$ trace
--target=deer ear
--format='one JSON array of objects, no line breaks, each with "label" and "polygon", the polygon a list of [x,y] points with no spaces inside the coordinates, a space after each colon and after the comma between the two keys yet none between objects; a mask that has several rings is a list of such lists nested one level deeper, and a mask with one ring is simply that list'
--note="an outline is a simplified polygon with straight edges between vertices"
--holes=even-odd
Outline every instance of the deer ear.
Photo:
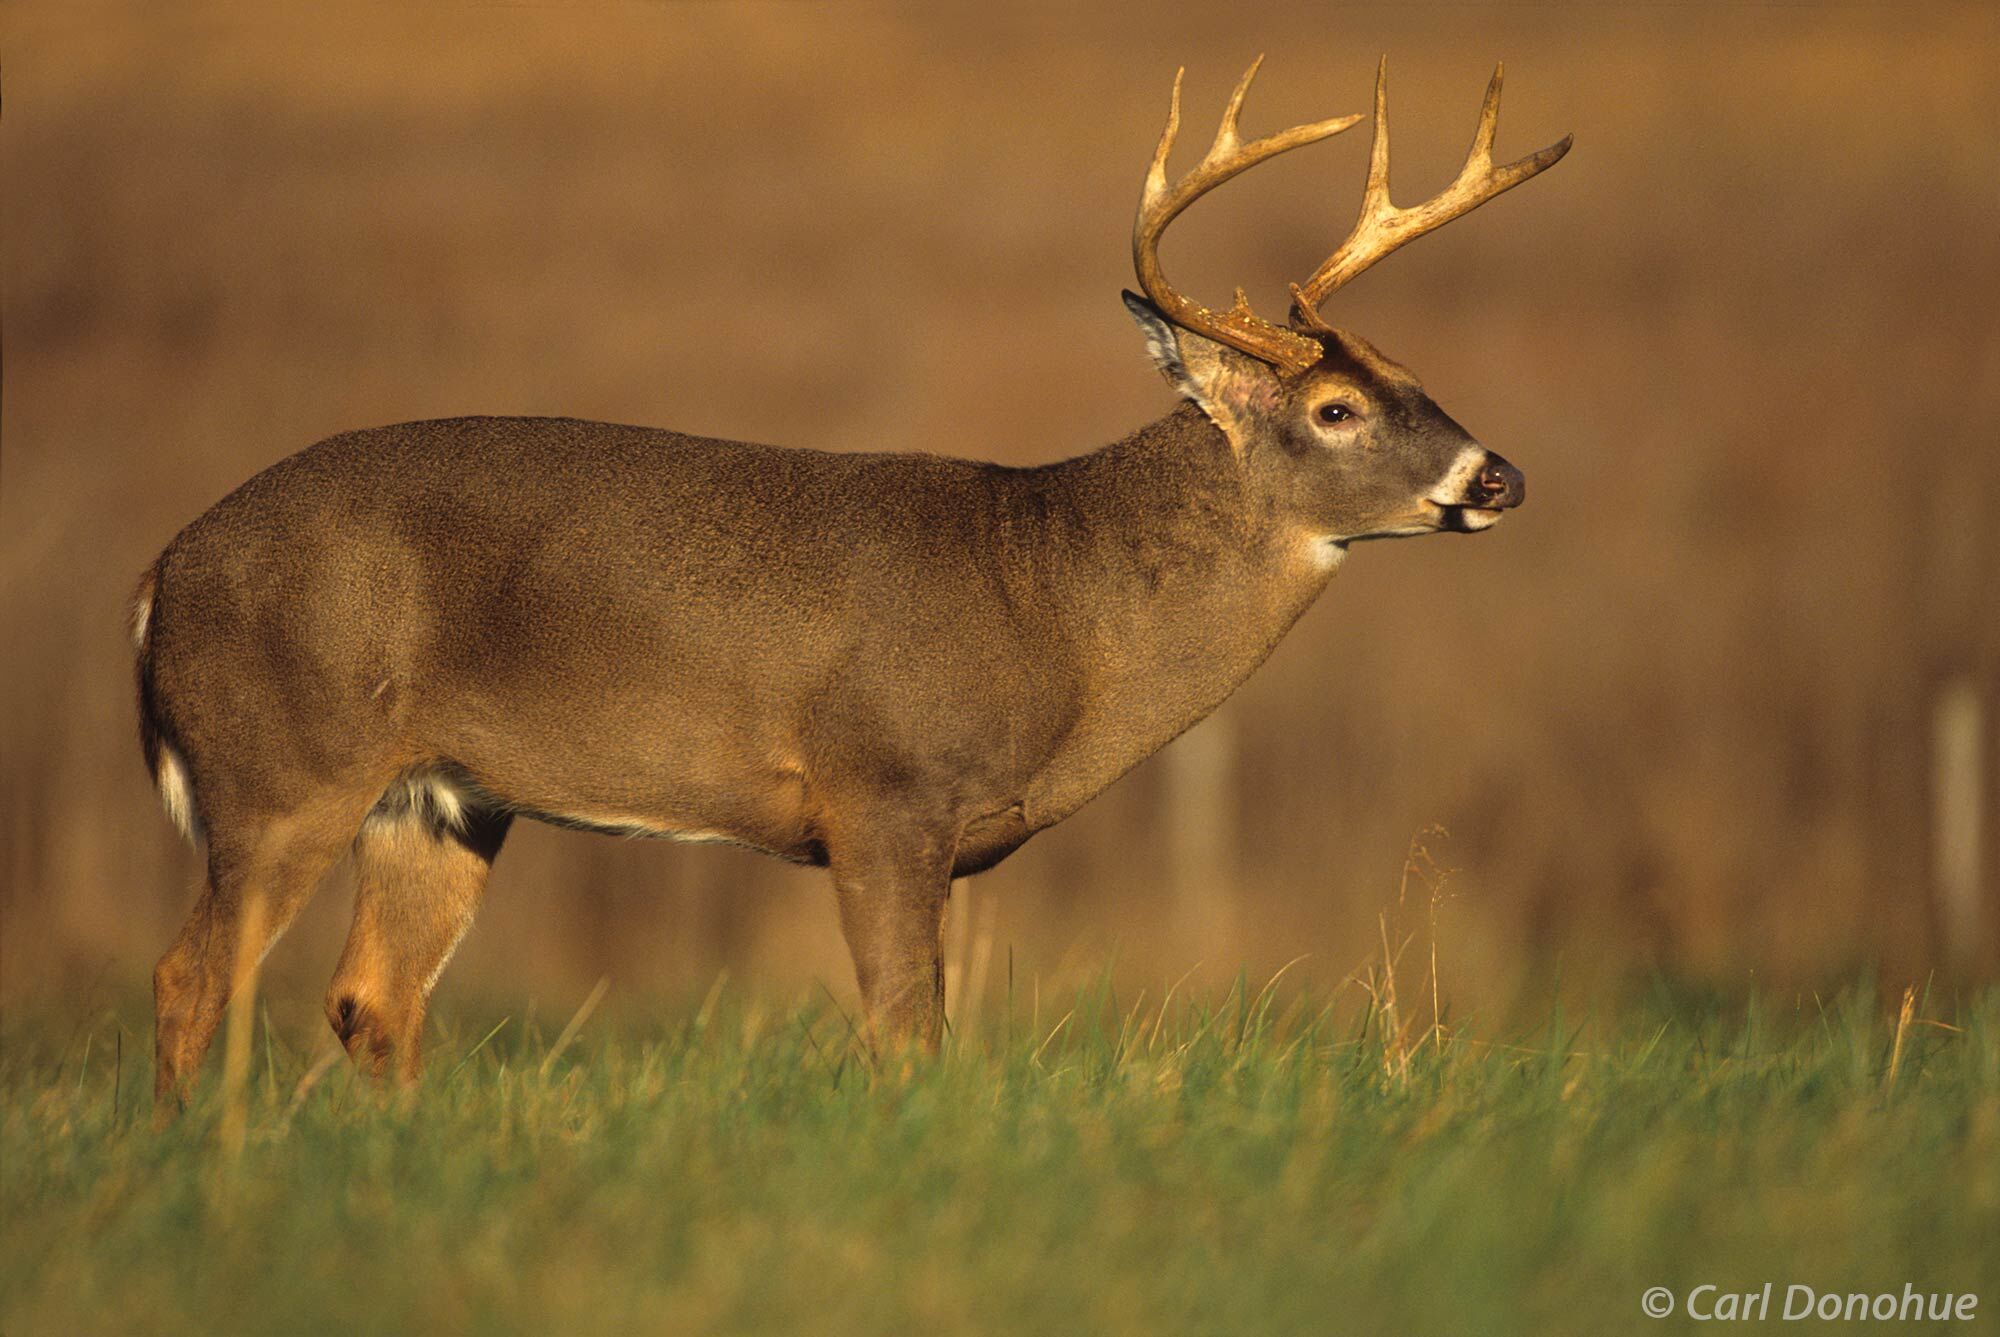
[{"label": "deer ear", "polygon": [[1181,355],[1178,330],[1148,300],[1128,290],[1121,292],[1122,300],[1144,337],[1147,351],[1164,378],[1178,391],[1196,398],[1188,369]]},{"label": "deer ear", "polygon": [[1268,387],[1263,386],[1259,376],[1262,365],[1213,340],[1181,328],[1166,319],[1151,302],[1127,290],[1121,297],[1144,337],[1148,353],[1166,380],[1177,392],[1196,403],[1213,422],[1233,437],[1251,403],[1268,397]]}]

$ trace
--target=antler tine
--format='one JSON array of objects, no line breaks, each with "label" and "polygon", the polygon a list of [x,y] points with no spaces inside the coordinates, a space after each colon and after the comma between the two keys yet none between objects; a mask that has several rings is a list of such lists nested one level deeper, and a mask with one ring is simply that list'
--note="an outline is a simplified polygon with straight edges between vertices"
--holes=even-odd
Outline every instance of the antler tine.
[{"label": "antler tine", "polygon": [[1383,214],[1394,210],[1389,198],[1389,130],[1386,101],[1386,53],[1379,58],[1373,105],[1374,125],[1371,141],[1369,172],[1365,186],[1363,212],[1366,217],[1369,213]]},{"label": "antler tine", "polygon": [[1491,167],[1491,151],[1496,132],[1504,73],[1504,62],[1496,62],[1496,67],[1485,92],[1473,142],[1468,151],[1467,162],[1477,161]]},{"label": "antler tine", "polygon": [[1171,95],[1167,120],[1144,183],[1141,205],[1141,218],[1167,192],[1166,163],[1177,136],[1180,120],[1181,87],[1186,67],[1179,67],[1176,72]]},{"label": "antler tine", "polygon": [[1316,308],[1331,294],[1367,268],[1410,241],[1464,214],[1554,165],[1572,146],[1571,136],[1501,168],[1493,165],[1491,152],[1497,128],[1504,69],[1497,65],[1486,91],[1473,140],[1459,174],[1447,189],[1423,204],[1400,210],[1389,199],[1389,162],[1385,56],[1378,68],[1375,99],[1375,127],[1368,178],[1359,219],[1349,237],[1302,285],[1293,285],[1292,325],[1304,329],[1324,328]]},{"label": "antler tine", "polygon": [[1234,152],[1240,145],[1238,130],[1241,109],[1250,87],[1265,57],[1260,53],[1252,62],[1233,90],[1220,121],[1215,139],[1204,157],[1204,162]]},{"label": "antler tine", "polygon": [[1260,55],[1248,68],[1229,99],[1213,143],[1196,166],[1169,187],[1165,166],[1179,129],[1182,71],[1176,73],[1167,122],[1145,180],[1133,237],[1134,262],[1141,288],[1157,308],[1173,322],[1287,370],[1301,370],[1314,364],[1323,354],[1318,342],[1290,329],[1262,320],[1252,312],[1240,288],[1231,310],[1218,314],[1181,295],[1166,281],[1158,257],[1158,244],[1166,226],[1200,196],[1251,167],[1278,154],[1340,133],[1364,118],[1357,114],[1302,125],[1243,145],[1239,138],[1239,121],[1242,105],[1263,59]]}]

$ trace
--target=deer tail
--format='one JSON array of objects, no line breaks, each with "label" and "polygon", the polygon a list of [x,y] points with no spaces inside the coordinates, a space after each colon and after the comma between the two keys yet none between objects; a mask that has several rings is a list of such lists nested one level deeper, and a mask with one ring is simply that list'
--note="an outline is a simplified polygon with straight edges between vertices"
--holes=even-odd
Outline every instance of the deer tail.
[{"label": "deer tail", "polygon": [[131,604],[129,625],[135,654],[135,670],[140,740],[143,758],[166,813],[186,839],[198,840],[199,822],[188,768],[163,715],[154,673],[153,644],[157,610],[160,567],[157,561],[142,577]]}]

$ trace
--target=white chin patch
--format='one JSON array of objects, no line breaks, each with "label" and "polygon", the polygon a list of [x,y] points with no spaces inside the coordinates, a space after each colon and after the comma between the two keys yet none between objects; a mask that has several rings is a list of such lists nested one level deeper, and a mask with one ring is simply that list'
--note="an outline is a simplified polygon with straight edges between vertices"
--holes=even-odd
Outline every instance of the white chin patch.
[{"label": "white chin patch", "polygon": [[1459,525],[1463,532],[1478,532],[1491,527],[1499,522],[1502,513],[1498,510],[1474,508],[1459,508]]}]

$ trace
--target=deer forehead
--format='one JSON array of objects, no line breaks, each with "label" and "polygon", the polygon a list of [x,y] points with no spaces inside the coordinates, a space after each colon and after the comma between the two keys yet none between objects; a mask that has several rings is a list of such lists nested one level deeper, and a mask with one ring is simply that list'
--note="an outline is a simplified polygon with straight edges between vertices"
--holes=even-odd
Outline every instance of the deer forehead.
[{"label": "deer forehead", "polygon": [[1406,367],[1384,355],[1364,338],[1346,331],[1333,331],[1322,339],[1327,354],[1313,374],[1322,381],[1363,392],[1421,391],[1420,381]]}]

